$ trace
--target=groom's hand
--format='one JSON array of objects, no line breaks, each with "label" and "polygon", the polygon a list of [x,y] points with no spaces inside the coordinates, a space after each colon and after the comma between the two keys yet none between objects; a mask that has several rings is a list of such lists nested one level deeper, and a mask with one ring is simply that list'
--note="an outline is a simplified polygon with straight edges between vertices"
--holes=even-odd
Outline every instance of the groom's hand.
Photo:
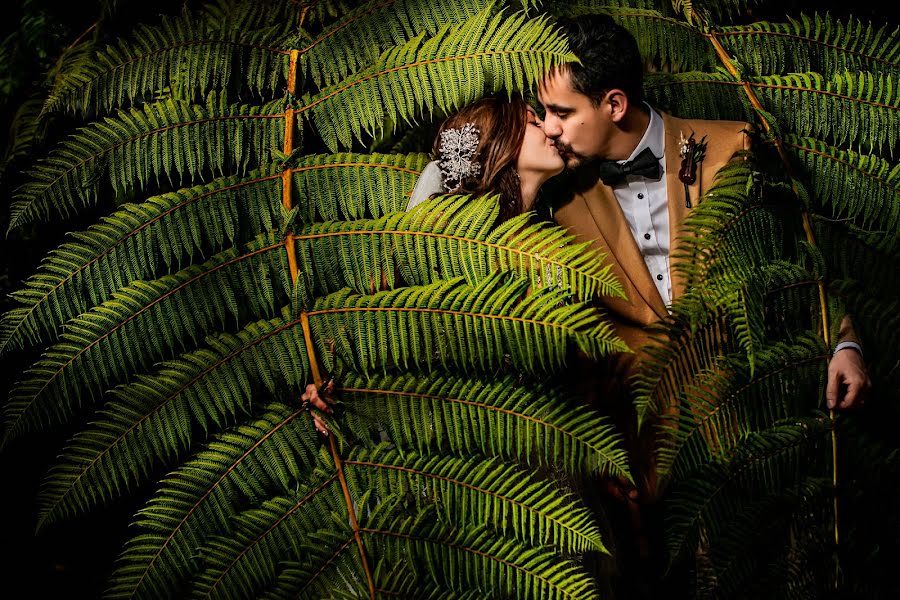
[{"label": "groom's hand", "polygon": [[844,410],[862,407],[871,389],[871,382],[862,356],[855,348],[845,348],[835,353],[829,364],[826,392],[827,405],[829,409]]}]

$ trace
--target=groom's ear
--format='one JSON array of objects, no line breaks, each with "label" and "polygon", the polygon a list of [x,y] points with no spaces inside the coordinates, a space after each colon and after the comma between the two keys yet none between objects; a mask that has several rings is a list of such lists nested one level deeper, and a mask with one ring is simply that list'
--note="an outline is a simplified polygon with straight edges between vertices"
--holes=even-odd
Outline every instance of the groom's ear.
[{"label": "groom's ear", "polygon": [[622,120],[627,112],[628,108],[628,98],[624,91],[618,88],[614,88],[606,92],[604,96],[603,103],[609,112],[609,118],[614,122],[618,122]]}]

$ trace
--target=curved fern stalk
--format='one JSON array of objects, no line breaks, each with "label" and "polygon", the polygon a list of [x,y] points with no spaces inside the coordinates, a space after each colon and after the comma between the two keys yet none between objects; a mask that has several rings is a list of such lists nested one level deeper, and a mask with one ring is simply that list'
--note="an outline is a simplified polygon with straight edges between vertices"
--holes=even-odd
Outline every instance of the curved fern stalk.
[{"label": "curved fern stalk", "polygon": [[[474,199],[467,196],[451,196],[426,203],[409,213],[399,212],[371,221],[329,222],[307,226],[295,234],[298,265],[304,281],[302,303],[309,304],[312,294],[332,292],[347,286],[359,293],[370,293],[384,281],[392,288],[401,281],[411,285],[421,285],[456,276],[465,276],[468,283],[475,285],[495,271],[511,271],[528,280],[533,290],[550,284],[569,291],[579,300],[586,301],[599,294],[623,297],[623,293],[609,266],[602,266],[602,255],[590,250],[586,244],[574,244],[574,237],[561,228],[539,223],[531,223],[531,215],[522,215],[494,228],[500,206],[493,196]],[[438,218],[427,214],[439,210]]]},{"label": "curved fern stalk", "polygon": [[[513,367],[531,373],[555,372],[565,364],[567,344],[573,342],[591,357],[627,349],[598,311],[584,304],[564,304],[568,295],[555,290],[526,295],[527,282],[497,274],[470,288],[459,277],[435,284],[382,292],[369,296],[354,295],[347,289],[317,300],[308,313],[314,339],[328,371],[334,370],[330,347],[333,342],[337,360],[358,372],[385,369],[391,364],[403,368],[433,368],[436,364],[468,367],[483,371],[498,368],[508,360]],[[372,352],[371,348],[381,348],[381,352]]]},{"label": "curved fern stalk", "polygon": [[546,18],[528,19],[522,14],[507,14],[488,7],[459,26],[445,26],[433,37],[426,40],[422,34],[408,43],[385,52],[377,63],[314,95],[304,95],[297,112],[311,124],[331,151],[352,145],[353,139],[362,139],[363,133],[373,137],[384,125],[384,114],[394,114],[394,122],[411,122],[424,112],[431,114],[436,110],[447,113],[473,101],[489,90],[518,90],[533,86],[539,76],[552,67],[574,60],[563,39],[547,26]]},{"label": "curved fern stalk", "polygon": [[780,420],[805,414],[809,409],[807,399],[819,393],[828,355],[820,339],[808,334],[791,345],[776,343],[760,352],[752,373],[741,356],[730,357],[714,370],[701,374],[684,396],[678,415],[664,417],[660,426],[669,432],[670,443],[660,449],[658,467],[661,474],[671,474],[676,480],[689,479],[691,469],[712,460],[725,462],[743,437],[751,432],[770,427]]},{"label": "curved fern stalk", "polygon": [[229,177],[215,180],[208,184],[152,197],[139,204],[126,204],[85,231],[71,233],[76,241],[65,243],[50,253],[36,274],[26,280],[24,289],[13,292],[11,296],[23,305],[12,309],[0,318],[0,353],[39,343],[46,337],[53,337],[65,321],[107,300],[113,292],[136,280],[156,277],[163,263],[167,270],[187,261],[193,256],[243,242],[247,236],[272,229],[280,217],[280,174],[265,168],[250,173],[245,177]]},{"label": "curved fern stalk", "polygon": [[806,173],[811,175],[817,212],[830,208],[828,216],[839,220],[850,219],[861,228],[879,227],[886,236],[895,237],[900,229],[900,203],[884,200],[900,197],[900,163],[894,165],[875,155],[863,154],[830,146],[816,139],[787,135],[782,140],[785,148],[798,158]]},{"label": "curved fern stalk", "polygon": [[900,73],[900,40],[896,26],[885,25],[876,28],[851,17],[844,21],[817,14],[810,16],[801,14],[798,20],[788,16],[788,23],[757,22],[747,25],[719,28],[715,34],[730,55],[740,57],[740,63],[755,75],[818,72],[827,78],[849,71],[867,71],[897,77]]},{"label": "curved fern stalk", "polygon": [[292,404],[310,375],[309,361],[303,351],[302,332],[298,322],[284,310],[280,318],[252,323],[235,335],[221,334],[207,338],[207,347],[166,362],[155,373],[137,376],[134,382],[114,388],[105,407],[96,413],[93,423],[74,436],[45,480],[38,501],[38,528],[103,504],[144,483],[160,464],[175,464],[195,443],[198,431],[210,433],[235,423],[239,417],[253,414],[253,400],[262,388],[271,396]]},{"label": "curved fern stalk", "polygon": [[599,530],[591,515],[573,496],[558,489],[548,481],[538,479],[520,467],[503,463],[496,459],[460,458],[400,453],[385,443],[371,450],[361,449],[352,452],[341,462],[352,497],[360,497],[370,489],[380,498],[393,494],[414,496],[413,502],[425,506],[432,502],[439,503],[447,521],[459,526],[477,526],[488,523],[504,536],[511,535],[514,539],[529,545],[554,546],[566,554],[594,551],[607,552],[602,543]]},{"label": "curved fern stalk", "polygon": [[285,299],[289,296],[290,282],[284,281],[288,263],[281,243],[271,235],[262,235],[240,256],[234,248],[219,254],[202,265],[193,265],[177,273],[152,281],[137,281],[113,294],[113,298],[68,322],[60,342],[51,347],[26,373],[26,378],[15,385],[4,413],[6,427],[4,442],[38,424],[65,422],[72,413],[100,395],[105,387],[154,361],[170,357],[178,346],[184,348],[208,331],[222,330],[227,324],[228,314],[239,322],[246,313],[257,316],[274,313],[278,294],[273,279],[279,284]]},{"label": "curved fern stalk", "polygon": [[[240,176],[215,179],[208,184],[152,197],[139,204],[127,204],[86,231],[71,234],[77,239],[52,251],[37,273],[25,282],[26,287],[11,295],[24,306],[13,308],[0,318],[0,354],[40,342],[55,333],[63,322],[108,299],[111,293],[134,280],[156,277],[163,262],[167,271],[195,256],[223,248],[226,244],[243,244],[248,238],[275,228],[280,219],[281,180],[274,165]],[[304,156],[292,162],[293,189],[303,220],[360,218],[368,214],[376,216],[404,209],[419,173],[429,159],[424,155],[341,154]]]},{"label": "curved fern stalk", "polygon": [[631,480],[627,457],[621,445],[621,437],[612,424],[554,387],[533,383],[523,386],[510,376],[481,380],[472,377],[436,376],[423,377],[412,374],[365,377],[349,374],[338,379],[334,395],[342,401],[341,422],[361,440],[372,439],[381,429],[401,448],[427,455],[435,453],[459,456],[494,456],[535,466],[552,466],[570,474],[599,474]]},{"label": "curved fern stalk", "polygon": [[412,38],[421,34],[434,35],[442,26],[462,23],[482,10],[495,5],[495,0],[437,0],[429,3],[419,0],[370,0],[343,14],[339,20],[313,36],[301,33],[298,66],[303,73],[308,75],[316,87],[330,86],[376,61],[382,52],[394,46],[406,43]]},{"label": "curved fern stalk", "polygon": [[119,112],[116,118],[109,118],[80,129],[29,174],[33,179],[16,190],[11,209],[10,230],[36,219],[49,219],[53,213],[66,216],[94,203],[100,190],[100,181],[107,177],[112,188],[119,191],[145,188],[153,177],[165,176],[172,180],[194,179],[202,174],[235,170],[243,173],[269,161],[271,148],[280,147],[284,132],[284,114],[278,112],[283,103],[279,101],[262,107],[226,104],[225,95],[210,93],[205,107],[169,100]]},{"label": "curved fern stalk", "polygon": [[[900,92],[895,75],[846,71],[828,79],[817,73],[801,73],[782,76],[771,76],[748,79],[748,83],[767,111],[777,118],[782,128],[796,133],[834,141],[834,145],[853,144],[867,151],[892,154],[897,151],[900,138]],[[852,105],[855,110],[847,110],[847,105]]]},{"label": "curved fern stalk", "polygon": [[[262,416],[217,436],[208,446],[164,479],[157,493],[138,513],[134,525],[140,530],[129,541],[118,560],[105,596],[111,598],[153,598],[176,597],[191,577],[200,571],[200,564],[196,559],[196,552],[208,538],[230,531],[233,527],[232,518],[246,505],[273,494],[290,492],[314,464],[318,445],[315,432],[305,411],[273,403]],[[332,477],[323,479],[322,485],[334,484]]]},{"label": "curved fern stalk", "polygon": [[160,26],[139,25],[129,40],[118,40],[115,44],[93,54],[90,60],[55,84],[44,104],[43,113],[64,111],[82,116],[93,113],[107,113],[114,109],[144,101],[161,89],[169,88],[179,97],[187,101],[206,96],[209,90],[234,89],[237,94],[244,88],[261,96],[272,95],[286,80],[289,49],[284,46],[293,33],[290,21],[264,25],[259,29],[233,26],[217,27],[215,23],[199,21],[188,13],[174,18],[163,17]]},{"label": "curved fern stalk", "polygon": [[697,536],[699,528],[703,527],[705,535],[715,538],[723,534],[723,527],[744,510],[768,496],[781,494],[797,483],[796,462],[805,461],[809,464],[821,462],[816,456],[828,442],[830,424],[827,419],[813,418],[795,418],[791,424],[778,425],[767,430],[749,435],[733,451],[727,462],[715,461],[704,466],[691,477],[682,481],[672,490],[670,515],[667,521],[667,541],[672,558],[691,548],[687,541]]}]

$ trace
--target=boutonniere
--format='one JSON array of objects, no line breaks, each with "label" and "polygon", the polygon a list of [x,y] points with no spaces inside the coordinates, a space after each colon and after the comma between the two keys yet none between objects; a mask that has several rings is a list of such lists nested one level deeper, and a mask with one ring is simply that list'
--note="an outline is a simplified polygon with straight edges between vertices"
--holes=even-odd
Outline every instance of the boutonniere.
[{"label": "boutonniere", "polygon": [[696,173],[697,165],[704,159],[707,145],[705,134],[699,142],[695,140],[693,130],[689,137],[685,138],[682,131],[680,134],[679,154],[682,159],[681,166],[678,173],[679,180],[684,184],[685,192],[685,207],[690,208],[691,204],[688,186],[693,184],[696,180]]}]

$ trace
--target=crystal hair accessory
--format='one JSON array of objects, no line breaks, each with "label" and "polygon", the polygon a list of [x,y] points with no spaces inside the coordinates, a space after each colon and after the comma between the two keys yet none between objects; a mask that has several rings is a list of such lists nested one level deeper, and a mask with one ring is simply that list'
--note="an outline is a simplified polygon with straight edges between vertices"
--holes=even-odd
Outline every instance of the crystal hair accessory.
[{"label": "crystal hair accessory", "polygon": [[438,162],[445,189],[452,190],[460,186],[465,178],[480,175],[481,165],[476,161],[472,160],[475,155],[480,139],[480,133],[473,123],[467,123],[460,128],[454,128],[448,129],[440,134],[439,155]]}]

